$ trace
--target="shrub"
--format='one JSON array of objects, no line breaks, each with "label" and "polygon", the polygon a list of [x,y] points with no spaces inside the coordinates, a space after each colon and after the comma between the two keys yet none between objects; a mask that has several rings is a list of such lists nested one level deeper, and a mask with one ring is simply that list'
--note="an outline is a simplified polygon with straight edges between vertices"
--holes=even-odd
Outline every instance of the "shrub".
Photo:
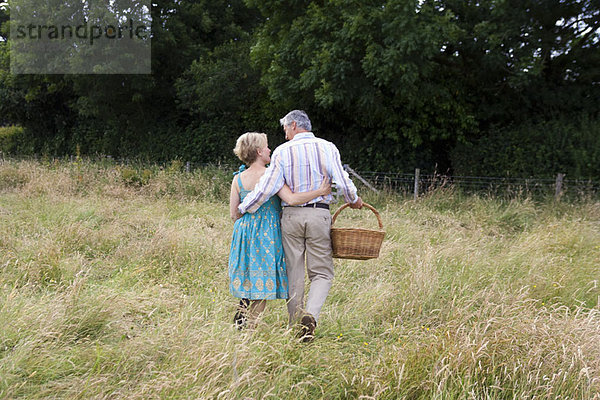
[{"label": "shrub", "polygon": [[456,175],[502,176],[509,174],[514,177],[555,177],[557,173],[566,173],[569,178],[585,178],[598,179],[600,175],[600,120],[582,116],[576,119],[562,119],[494,129],[483,136],[470,142],[460,144],[454,148],[451,156]]},{"label": "shrub", "polygon": [[17,151],[19,140],[19,138],[23,136],[24,132],[23,128],[19,126],[7,126],[3,127],[0,127],[0,152],[7,154],[13,154]]},{"label": "shrub", "polygon": [[128,185],[135,186],[142,186],[148,184],[149,181],[153,174],[151,170],[147,169],[137,170],[132,168],[124,167],[120,169],[121,177],[124,183]]}]

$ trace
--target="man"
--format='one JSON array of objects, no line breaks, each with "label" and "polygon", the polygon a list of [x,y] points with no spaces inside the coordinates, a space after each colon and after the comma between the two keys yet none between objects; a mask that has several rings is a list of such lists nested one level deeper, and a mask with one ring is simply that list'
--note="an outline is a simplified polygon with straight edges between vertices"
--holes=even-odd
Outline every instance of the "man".
[{"label": "man", "polygon": [[[309,203],[293,207],[283,203],[282,225],[282,241],[286,259],[289,299],[287,304],[290,326],[300,318],[302,341],[312,341],[321,309],[326,299],[334,276],[330,233],[331,221],[329,205],[334,198],[330,195],[314,198]],[[334,182],[352,208],[362,208],[362,200],[357,194],[357,189],[341,165],[339,151],[333,143],[314,137],[310,120],[304,111],[293,110],[280,120],[288,141],[280,146],[273,152],[270,165],[254,189],[238,207],[240,212],[254,212],[286,183],[293,192],[306,192],[317,188],[326,177]],[[305,265],[310,282],[310,287],[305,309],[304,307]]]}]

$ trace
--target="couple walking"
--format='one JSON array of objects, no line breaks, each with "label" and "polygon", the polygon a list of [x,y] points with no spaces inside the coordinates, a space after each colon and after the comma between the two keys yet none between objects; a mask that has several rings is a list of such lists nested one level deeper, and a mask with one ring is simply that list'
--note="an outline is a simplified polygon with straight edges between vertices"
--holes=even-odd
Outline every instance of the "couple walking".
[{"label": "couple walking", "polygon": [[[276,148],[272,156],[264,133],[246,133],[238,138],[234,152],[249,168],[242,166],[232,182],[230,200],[230,213],[234,223],[229,263],[230,292],[240,299],[240,308],[235,319],[237,324],[245,322],[253,326],[269,299],[287,299],[290,327],[299,322],[301,326],[300,335],[303,341],[312,341],[321,309],[329,292],[334,274],[330,234],[331,220],[329,205],[333,200],[330,182],[334,181],[352,208],[362,208],[362,202],[353,183],[341,165],[339,152],[334,144],[314,136],[310,120],[304,111],[293,110],[280,120],[287,142]],[[304,300],[305,284],[305,267],[311,282],[305,306]]]}]

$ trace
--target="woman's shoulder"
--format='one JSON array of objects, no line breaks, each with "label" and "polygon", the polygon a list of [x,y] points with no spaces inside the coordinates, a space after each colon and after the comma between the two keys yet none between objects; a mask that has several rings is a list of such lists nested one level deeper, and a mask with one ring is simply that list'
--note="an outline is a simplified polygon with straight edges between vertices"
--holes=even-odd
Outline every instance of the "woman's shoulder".
[{"label": "woman's shoulder", "polygon": [[246,171],[248,172],[242,176],[241,175],[241,179],[242,185],[243,185],[245,190],[251,191],[260,180],[265,171],[261,172],[263,173],[254,171],[254,172],[250,171]]}]

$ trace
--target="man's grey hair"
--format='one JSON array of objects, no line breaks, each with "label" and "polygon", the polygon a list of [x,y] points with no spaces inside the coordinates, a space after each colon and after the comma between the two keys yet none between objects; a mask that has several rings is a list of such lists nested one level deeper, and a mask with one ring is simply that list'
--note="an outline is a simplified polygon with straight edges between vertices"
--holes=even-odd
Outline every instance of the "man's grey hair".
[{"label": "man's grey hair", "polygon": [[287,114],[287,115],[280,119],[280,124],[285,127],[289,125],[293,122],[296,122],[298,128],[302,128],[308,131],[312,131],[312,127],[311,122],[308,116],[305,111],[299,110],[293,110]]}]

